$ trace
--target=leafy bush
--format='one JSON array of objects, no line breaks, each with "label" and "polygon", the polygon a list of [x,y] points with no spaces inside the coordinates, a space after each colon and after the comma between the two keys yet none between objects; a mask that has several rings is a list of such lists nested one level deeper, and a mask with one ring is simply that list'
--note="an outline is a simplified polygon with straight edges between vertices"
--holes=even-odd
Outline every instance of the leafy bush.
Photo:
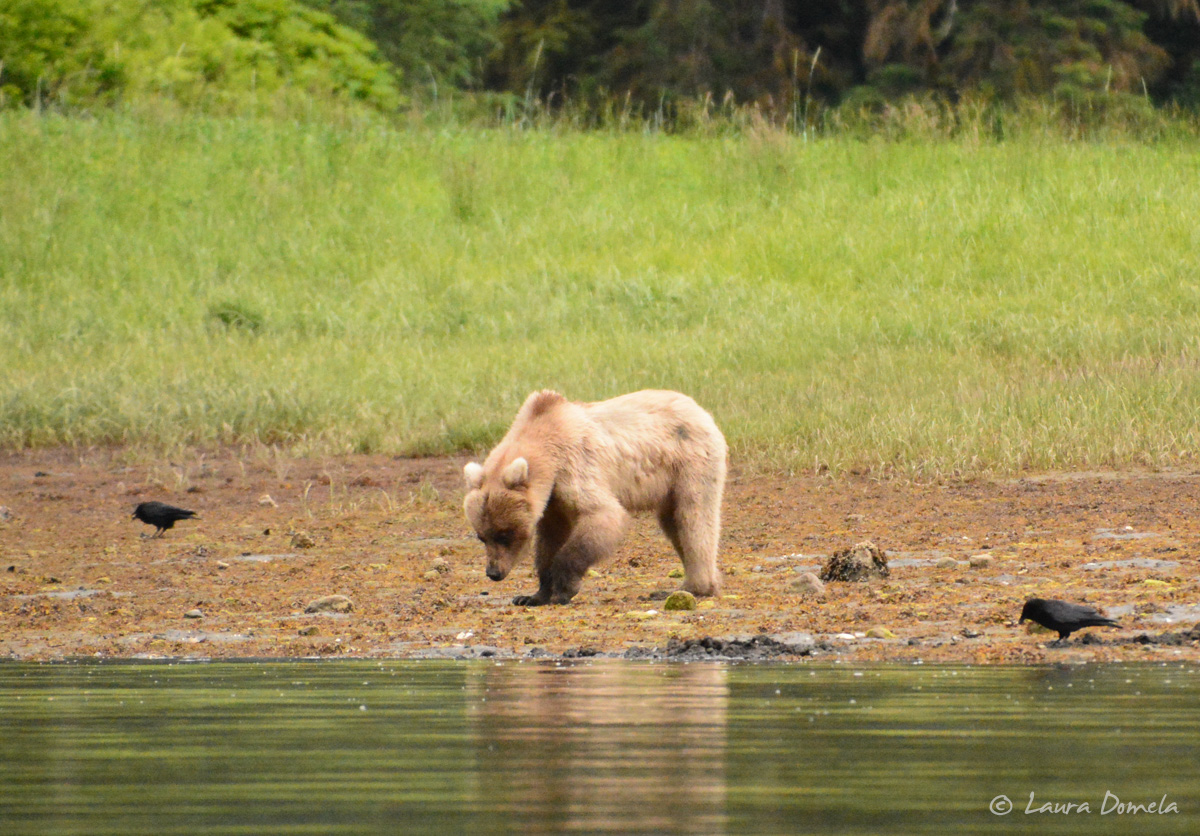
[{"label": "leafy bush", "polygon": [[291,0],[164,0],[151,4],[127,0],[12,0],[0,15],[0,58],[3,62],[2,91],[7,104],[50,104],[73,107],[157,97],[219,110],[239,109],[279,99],[295,102],[307,97],[358,102],[383,110],[396,108],[401,101],[394,79],[368,39],[320,13]]}]

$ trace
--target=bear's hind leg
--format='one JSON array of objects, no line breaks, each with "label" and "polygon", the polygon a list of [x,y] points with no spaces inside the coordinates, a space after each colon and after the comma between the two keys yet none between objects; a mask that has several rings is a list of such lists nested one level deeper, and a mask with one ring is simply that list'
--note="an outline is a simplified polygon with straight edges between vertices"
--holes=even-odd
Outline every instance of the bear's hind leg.
[{"label": "bear's hind leg", "polygon": [[720,587],[720,576],[716,561],[720,527],[720,507],[721,495],[719,490],[701,491],[700,496],[688,495],[677,497],[672,507],[660,514],[659,522],[678,554],[683,564],[685,576],[682,588],[700,597],[717,595]]}]

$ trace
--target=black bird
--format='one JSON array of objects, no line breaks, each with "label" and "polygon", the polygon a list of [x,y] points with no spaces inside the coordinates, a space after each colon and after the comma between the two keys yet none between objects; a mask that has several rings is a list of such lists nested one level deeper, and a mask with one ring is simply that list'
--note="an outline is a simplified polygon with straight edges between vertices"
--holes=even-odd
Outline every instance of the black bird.
[{"label": "black bird", "polygon": [[140,503],[131,516],[145,523],[156,527],[155,537],[161,537],[167,529],[172,528],[176,521],[189,519],[197,515],[194,511],[187,510],[156,501]]},{"label": "black bird", "polygon": [[1031,598],[1025,602],[1018,624],[1028,619],[1046,628],[1060,633],[1058,641],[1065,641],[1071,633],[1090,626],[1120,626],[1116,621],[1108,618],[1092,607],[1051,599]]}]

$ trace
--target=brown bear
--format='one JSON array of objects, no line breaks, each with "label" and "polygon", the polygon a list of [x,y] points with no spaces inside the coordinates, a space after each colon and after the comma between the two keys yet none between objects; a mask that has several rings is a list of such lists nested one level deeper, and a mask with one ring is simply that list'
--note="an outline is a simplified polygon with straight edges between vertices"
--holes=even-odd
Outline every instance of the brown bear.
[{"label": "brown bear", "polygon": [[575,596],[588,569],[617,548],[630,512],[652,510],[682,561],[685,572],[683,588],[699,596],[715,595],[721,583],[716,562],[727,448],[724,437],[709,414],[687,396],[676,392],[645,390],[594,403],[575,403],[548,389],[528,396],[509,430],[482,465],[471,461],[463,468],[467,489],[464,505],[467,518],[487,550],[487,577],[498,582],[506,577],[534,539],[539,590],[533,595],[518,595],[512,603],[525,606],[567,603]]}]

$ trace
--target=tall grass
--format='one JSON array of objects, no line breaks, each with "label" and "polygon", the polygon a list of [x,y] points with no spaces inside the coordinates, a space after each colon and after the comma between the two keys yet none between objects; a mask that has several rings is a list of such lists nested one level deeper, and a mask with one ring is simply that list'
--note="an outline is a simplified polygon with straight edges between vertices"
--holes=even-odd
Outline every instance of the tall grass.
[{"label": "tall grass", "polygon": [[111,114],[92,119],[0,114],[0,446],[126,443],[169,445],[257,440],[310,450],[433,453],[483,446],[498,438],[528,390],[552,386],[577,399],[597,399],[648,386],[686,390],[716,415],[740,461],[782,468],[897,468],[933,472],[1178,464],[1193,461],[1200,446],[1200,151],[1194,138],[1085,143],[1034,130],[998,142],[975,134],[933,141],[800,137],[758,126],[731,135],[393,128],[367,122],[328,126],[266,121]]}]

